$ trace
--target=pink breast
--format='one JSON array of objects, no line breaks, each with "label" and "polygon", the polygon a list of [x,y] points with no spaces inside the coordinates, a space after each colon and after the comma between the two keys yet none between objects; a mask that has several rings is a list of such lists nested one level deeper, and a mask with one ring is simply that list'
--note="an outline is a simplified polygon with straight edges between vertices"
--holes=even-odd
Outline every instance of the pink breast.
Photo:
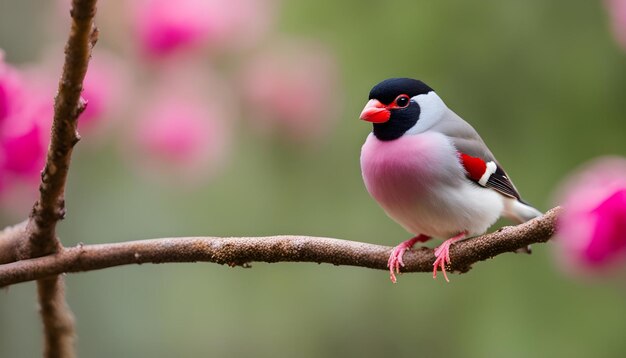
[{"label": "pink breast", "polygon": [[411,210],[420,200],[429,200],[434,189],[443,182],[449,180],[450,173],[461,167],[456,158],[456,151],[447,138],[439,133],[423,133],[416,135],[407,135],[391,141],[380,141],[374,136],[370,134],[362,148],[361,157],[361,165],[363,178],[368,191],[383,207],[390,208]]}]

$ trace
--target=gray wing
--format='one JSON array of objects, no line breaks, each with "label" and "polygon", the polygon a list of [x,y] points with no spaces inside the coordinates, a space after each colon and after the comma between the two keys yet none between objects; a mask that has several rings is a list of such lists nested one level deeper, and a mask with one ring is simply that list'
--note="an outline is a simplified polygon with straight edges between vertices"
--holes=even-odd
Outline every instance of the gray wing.
[{"label": "gray wing", "polygon": [[448,108],[443,116],[430,130],[439,132],[450,138],[458,151],[473,157],[480,158],[486,163],[492,161],[497,165],[496,170],[489,178],[484,186],[494,189],[504,195],[515,198],[521,201],[520,195],[513,183],[474,128],[455,113]]}]

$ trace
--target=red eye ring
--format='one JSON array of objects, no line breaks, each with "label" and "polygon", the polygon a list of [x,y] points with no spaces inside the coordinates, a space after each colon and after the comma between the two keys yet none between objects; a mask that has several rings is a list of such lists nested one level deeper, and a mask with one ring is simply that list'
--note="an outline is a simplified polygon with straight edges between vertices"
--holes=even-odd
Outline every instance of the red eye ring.
[{"label": "red eye ring", "polygon": [[410,98],[408,95],[404,94],[401,95],[400,95],[394,100],[394,104],[396,108],[407,108],[410,102]]}]

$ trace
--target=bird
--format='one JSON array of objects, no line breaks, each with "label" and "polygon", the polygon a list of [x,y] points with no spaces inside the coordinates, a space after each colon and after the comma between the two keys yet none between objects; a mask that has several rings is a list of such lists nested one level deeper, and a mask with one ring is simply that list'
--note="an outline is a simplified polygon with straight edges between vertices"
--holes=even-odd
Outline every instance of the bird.
[{"label": "bird", "polygon": [[360,162],[363,181],[368,192],[389,216],[414,236],[394,247],[387,262],[392,283],[396,283],[405,252],[419,242],[425,242],[433,238],[445,239],[434,251],[433,278],[437,278],[437,272],[440,268],[447,283],[446,265],[452,264],[449,253],[451,244],[484,233],[502,216],[516,223],[522,223],[542,215],[540,211],[523,200],[512,181],[474,128],[449,108],[431,87],[419,80],[408,78],[390,78],[379,83],[371,89],[368,100],[360,115],[360,119],[372,123],[372,129],[361,149]]}]

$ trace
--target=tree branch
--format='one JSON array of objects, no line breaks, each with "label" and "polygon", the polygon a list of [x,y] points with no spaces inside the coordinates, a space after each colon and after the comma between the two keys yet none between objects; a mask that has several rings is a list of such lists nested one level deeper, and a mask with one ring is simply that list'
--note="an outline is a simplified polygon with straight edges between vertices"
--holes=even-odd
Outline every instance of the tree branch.
[{"label": "tree branch", "polygon": [[[92,49],[97,39],[97,31],[93,22],[96,10],[96,0],[73,0],[71,8],[72,26],[65,49],[65,61],[54,105],[54,116],[52,125],[51,138],[44,169],[41,174],[40,193],[39,199],[34,205],[26,227],[27,240],[23,240],[17,251],[17,260],[43,256],[63,250],[62,245],[56,235],[56,223],[65,217],[64,191],[73,148],[80,138],[77,132],[77,121],[80,114],[84,111],[86,104],[80,96]],[[49,276],[38,281],[38,292],[41,315],[44,325],[45,348],[44,357],[74,357],[74,318],[65,301],[63,279],[59,276]]]},{"label": "tree branch", "polygon": [[[230,238],[206,237],[169,238],[96,245],[80,245],[62,250],[54,255],[16,262],[0,266],[0,287],[61,274],[88,271],[129,264],[180,262],[210,262],[235,266],[255,261],[268,262],[312,262],[355,266],[387,270],[387,260],[392,248],[378,245],[328,238],[301,236],[275,236],[271,237],[252,237]],[[536,243],[547,242],[554,233],[557,215],[561,209],[557,206],[541,217],[514,227],[505,227],[495,232],[454,244],[450,249],[451,271],[468,272],[474,263]],[[418,248],[405,253],[403,272],[432,272],[435,257],[432,249]]]},{"label": "tree branch", "polygon": [[97,37],[97,30],[92,22],[96,10],[95,6],[96,0],[73,0],[71,12],[72,20],[72,27],[65,50],[65,61],[54,105],[54,116],[52,125],[51,138],[44,169],[41,175],[40,192],[40,197],[33,207],[29,218],[28,229],[29,239],[21,254],[25,257],[35,257],[55,252],[59,249],[60,245],[55,232],[57,222],[65,217],[64,191],[73,148],[80,138],[77,132],[77,123],[78,117],[85,108],[86,104],[81,98],[82,84],[87,70],[92,48],[95,44]]}]

